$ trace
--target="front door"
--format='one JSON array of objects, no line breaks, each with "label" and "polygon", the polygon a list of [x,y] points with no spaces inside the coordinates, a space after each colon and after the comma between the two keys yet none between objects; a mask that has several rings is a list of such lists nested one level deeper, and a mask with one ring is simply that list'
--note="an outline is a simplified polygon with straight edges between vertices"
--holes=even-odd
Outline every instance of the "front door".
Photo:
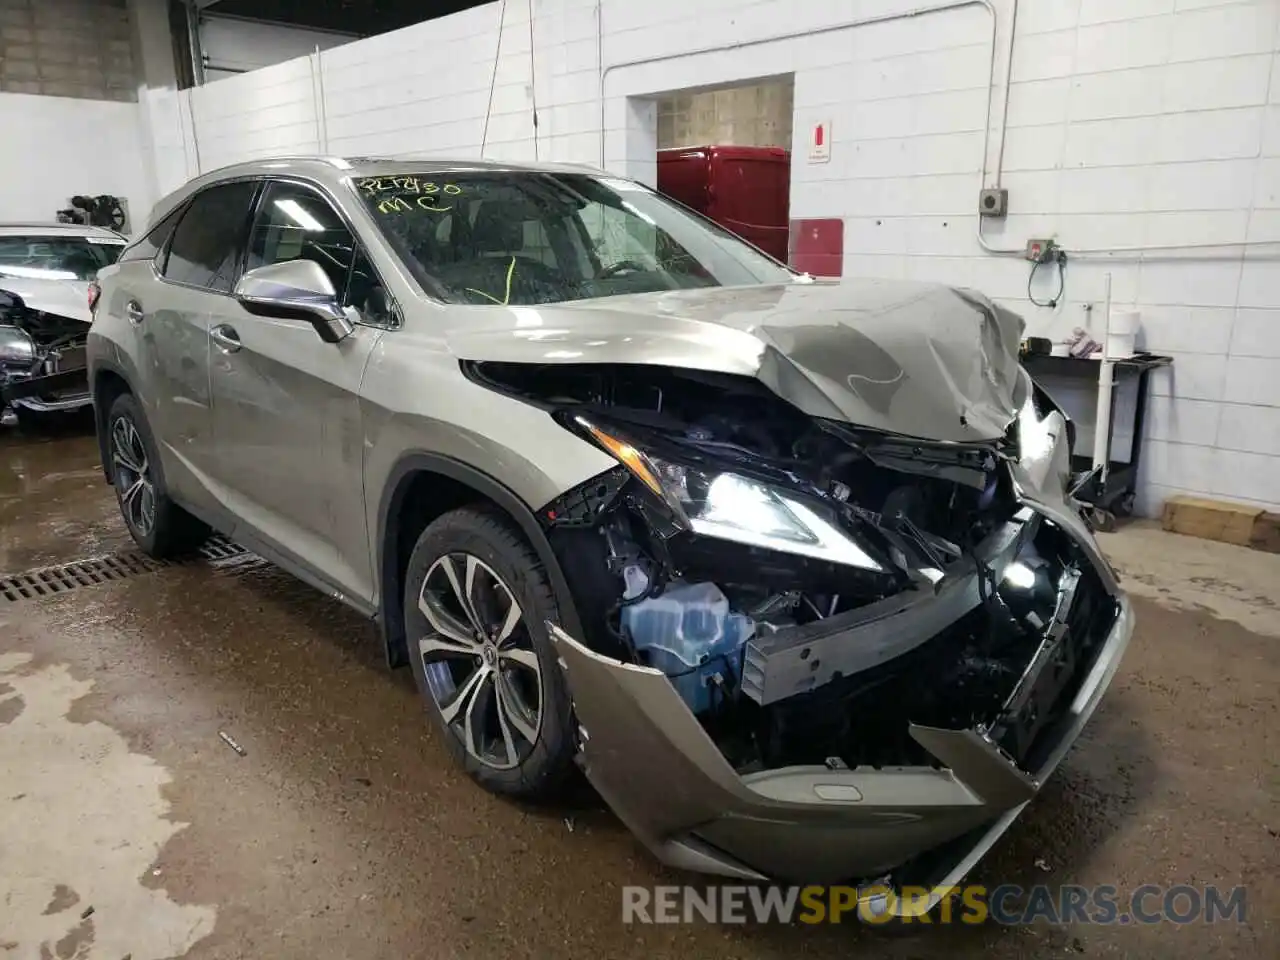
[{"label": "front door", "polygon": [[[362,427],[359,389],[370,354],[383,332],[370,322],[357,323],[354,334],[338,344],[325,343],[307,320],[269,318],[250,314],[233,299],[211,317],[211,387],[215,443],[224,495],[246,534],[257,537],[315,573],[329,586],[358,601],[371,601],[374,593],[364,508]],[[299,259],[311,259],[325,268],[342,303],[366,303],[366,280],[373,274],[350,228],[325,198],[307,186],[288,181],[270,181],[262,193],[248,242],[247,268]],[[368,322],[379,318],[356,314]]]}]

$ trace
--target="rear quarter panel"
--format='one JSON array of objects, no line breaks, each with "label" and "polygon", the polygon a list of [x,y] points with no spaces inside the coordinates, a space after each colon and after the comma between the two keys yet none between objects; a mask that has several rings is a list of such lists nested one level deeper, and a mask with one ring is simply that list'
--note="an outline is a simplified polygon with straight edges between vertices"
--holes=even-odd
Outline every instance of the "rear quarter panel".
[{"label": "rear quarter panel", "polygon": [[[207,363],[208,340],[201,329],[205,293],[159,281],[149,259],[119,263],[100,272],[98,280],[102,292],[89,332],[87,355],[91,385],[105,368],[123,377],[140,403],[155,440],[166,484],[178,498],[200,506],[208,499],[202,481],[191,473],[190,458],[181,454],[208,442],[210,432]],[[138,326],[127,320],[126,303],[137,300],[144,308],[145,320]]]},{"label": "rear quarter panel", "polygon": [[146,409],[151,402],[151,397],[137,362],[136,336],[125,316],[125,303],[134,295],[129,291],[136,286],[136,279],[131,276],[139,264],[131,262],[107,267],[99,271],[98,282],[102,293],[91,322],[87,340],[87,361],[91,383],[104,370],[109,370],[123,377]]}]

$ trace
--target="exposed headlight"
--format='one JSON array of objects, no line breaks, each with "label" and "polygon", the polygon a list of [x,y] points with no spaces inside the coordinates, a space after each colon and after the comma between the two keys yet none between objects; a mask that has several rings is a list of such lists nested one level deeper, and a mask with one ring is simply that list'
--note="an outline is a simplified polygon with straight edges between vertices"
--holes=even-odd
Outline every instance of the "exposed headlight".
[{"label": "exposed headlight", "polygon": [[575,423],[667,504],[677,521],[689,530],[702,535],[853,566],[875,572],[885,568],[845,532],[789,492],[741,475],[680,464],[640,449],[625,439],[578,418]]},{"label": "exposed headlight", "polygon": [[1020,467],[1035,486],[1043,488],[1050,481],[1064,492],[1068,486],[1071,469],[1071,455],[1074,436],[1074,426],[1057,404],[1022,371],[1027,387],[1025,400],[1018,417]]},{"label": "exposed headlight", "polygon": [[36,350],[34,341],[26,331],[14,326],[0,326],[0,362],[28,364],[33,363],[36,357]]}]

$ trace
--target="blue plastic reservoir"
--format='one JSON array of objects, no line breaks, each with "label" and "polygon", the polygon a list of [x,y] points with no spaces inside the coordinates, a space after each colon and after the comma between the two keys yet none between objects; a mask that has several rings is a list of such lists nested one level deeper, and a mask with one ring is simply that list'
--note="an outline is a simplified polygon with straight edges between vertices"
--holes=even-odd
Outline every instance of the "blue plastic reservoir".
[{"label": "blue plastic reservoir", "polygon": [[[714,583],[669,585],[660,596],[648,598],[623,608],[622,623],[629,633],[636,648],[651,666],[665,673],[694,713],[702,713],[712,706],[714,697],[727,695],[738,688],[744,646],[755,630],[753,621],[744,615],[730,611],[729,601]],[[628,597],[640,595],[646,584],[645,573],[636,566],[624,571]],[[714,677],[718,674],[724,682],[720,690],[713,689]]]}]

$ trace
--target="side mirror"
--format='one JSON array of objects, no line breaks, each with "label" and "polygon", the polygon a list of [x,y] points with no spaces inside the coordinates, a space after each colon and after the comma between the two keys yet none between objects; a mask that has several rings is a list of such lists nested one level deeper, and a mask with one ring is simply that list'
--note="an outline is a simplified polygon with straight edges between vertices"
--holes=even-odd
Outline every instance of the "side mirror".
[{"label": "side mirror", "polygon": [[261,316],[283,319],[298,319],[310,322],[323,341],[337,344],[352,334],[354,326],[339,302],[333,285],[325,271],[314,261],[300,259],[262,266],[248,271],[241,277],[234,290],[235,299],[249,312]]}]

